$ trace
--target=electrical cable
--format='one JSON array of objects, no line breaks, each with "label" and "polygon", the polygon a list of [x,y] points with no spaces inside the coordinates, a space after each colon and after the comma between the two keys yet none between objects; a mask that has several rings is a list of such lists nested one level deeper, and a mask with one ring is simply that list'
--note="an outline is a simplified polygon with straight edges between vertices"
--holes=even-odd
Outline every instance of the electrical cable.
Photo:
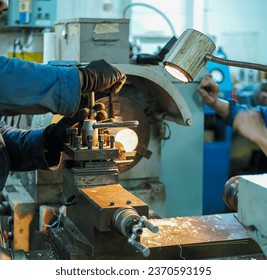
[{"label": "electrical cable", "polygon": [[14,40],[13,47],[13,57],[16,57],[16,48],[19,47],[22,57],[24,60],[24,55],[23,46],[19,38],[17,38]]},{"label": "electrical cable", "polygon": [[158,9],[153,6],[149,5],[150,4],[140,3],[133,3],[126,6],[126,7],[123,11],[123,18],[126,18],[126,11],[130,8],[136,6],[140,6],[145,7],[151,9],[161,15],[165,20],[169,26],[174,37],[176,35],[175,30],[171,22],[167,16],[162,12]]}]

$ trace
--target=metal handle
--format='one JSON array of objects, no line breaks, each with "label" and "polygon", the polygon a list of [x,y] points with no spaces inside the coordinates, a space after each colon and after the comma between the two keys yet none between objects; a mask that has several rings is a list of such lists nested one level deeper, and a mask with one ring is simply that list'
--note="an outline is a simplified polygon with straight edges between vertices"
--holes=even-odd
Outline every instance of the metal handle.
[{"label": "metal handle", "polygon": [[94,123],[93,126],[94,129],[103,128],[107,128],[124,127],[136,127],[140,124],[139,123],[136,119],[135,121],[130,121],[114,122],[98,123]]},{"label": "metal handle", "polygon": [[135,247],[138,251],[142,253],[144,257],[148,257],[150,254],[150,249],[138,242],[132,238],[129,238],[128,241],[131,245]]},{"label": "metal handle", "polygon": [[151,222],[146,218],[148,217],[142,216],[140,219],[140,223],[141,223],[153,233],[157,233],[159,230],[158,226],[156,226]]}]

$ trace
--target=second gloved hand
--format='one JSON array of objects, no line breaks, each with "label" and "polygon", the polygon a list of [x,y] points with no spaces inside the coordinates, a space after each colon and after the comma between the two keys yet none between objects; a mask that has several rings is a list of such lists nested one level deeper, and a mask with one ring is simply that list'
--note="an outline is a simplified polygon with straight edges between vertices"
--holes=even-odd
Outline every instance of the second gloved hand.
[{"label": "second gloved hand", "polygon": [[125,74],[102,59],[103,60],[97,60],[92,62],[85,66],[79,66],[78,69],[82,72],[83,76],[83,83],[82,92],[102,92],[104,91],[111,94],[119,92],[126,81],[126,76]]},{"label": "second gloved hand", "polygon": [[107,119],[108,119],[108,115],[106,111],[105,110],[105,105],[102,103],[96,103],[93,109],[93,112],[90,112],[89,116],[90,116],[97,121],[103,121]]},{"label": "second gloved hand", "polygon": [[60,153],[62,151],[64,142],[68,129],[83,121],[87,118],[89,113],[89,108],[85,108],[80,110],[72,117],[63,117],[58,123],[49,125],[44,129],[43,136],[43,143],[45,151],[46,158],[49,164],[49,166],[53,166],[58,164],[59,163]]}]

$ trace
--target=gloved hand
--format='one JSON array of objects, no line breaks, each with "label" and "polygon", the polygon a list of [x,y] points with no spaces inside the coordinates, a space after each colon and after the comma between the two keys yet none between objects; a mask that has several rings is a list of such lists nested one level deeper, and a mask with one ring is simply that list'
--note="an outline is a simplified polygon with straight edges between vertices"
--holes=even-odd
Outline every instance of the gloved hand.
[{"label": "gloved hand", "polygon": [[108,115],[106,111],[105,110],[105,105],[102,103],[96,103],[93,109],[93,110],[92,114],[90,111],[89,115],[94,119],[97,121],[103,121],[107,119],[108,117]]},{"label": "gloved hand", "polygon": [[126,76],[125,74],[102,59],[103,60],[97,60],[92,62],[85,66],[78,66],[78,68],[83,74],[83,80],[82,93],[89,92],[102,92],[104,91],[111,94],[119,92],[126,81]]},{"label": "gloved hand", "polygon": [[43,144],[44,148],[46,151],[45,155],[48,162],[50,166],[52,166],[58,164],[60,157],[60,152],[61,152],[63,148],[63,144],[66,136],[67,130],[72,127],[73,127],[80,122],[81,122],[87,118],[89,113],[89,108],[85,108],[80,110],[71,118],[65,117],[63,117],[58,123],[49,125],[44,129],[43,136]]},{"label": "gloved hand", "polygon": [[[96,102],[92,113],[90,109],[88,114],[89,118],[95,119],[97,121],[102,121],[107,119],[108,118],[108,114],[105,110],[105,106],[103,103],[97,102]],[[79,107],[80,109],[89,107],[88,106],[88,98],[87,96],[83,98],[82,96]]]}]

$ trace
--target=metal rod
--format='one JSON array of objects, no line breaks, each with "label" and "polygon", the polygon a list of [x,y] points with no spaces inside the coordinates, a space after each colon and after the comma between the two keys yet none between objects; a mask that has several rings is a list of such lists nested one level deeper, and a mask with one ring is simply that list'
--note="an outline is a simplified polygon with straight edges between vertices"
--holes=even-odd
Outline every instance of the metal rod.
[{"label": "metal rod", "polygon": [[112,94],[110,92],[109,97],[109,103],[108,112],[108,116],[109,118],[113,118],[114,117],[113,106]]},{"label": "metal rod", "polygon": [[139,123],[136,119],[135,121],[131,121],[115,122],[98,123],[94,123],[93,126],[94,129],[102,128],[106,128],[123,127],[136,127],[140,124]]},{"label": "metal rod", "polygon": [[93,119],[94,118],[94,114],[95,108],[94,110],[95,102],[95,93],[93,92],[89,92],[88,95],[88,101],[89,115],[89,119]]}]

